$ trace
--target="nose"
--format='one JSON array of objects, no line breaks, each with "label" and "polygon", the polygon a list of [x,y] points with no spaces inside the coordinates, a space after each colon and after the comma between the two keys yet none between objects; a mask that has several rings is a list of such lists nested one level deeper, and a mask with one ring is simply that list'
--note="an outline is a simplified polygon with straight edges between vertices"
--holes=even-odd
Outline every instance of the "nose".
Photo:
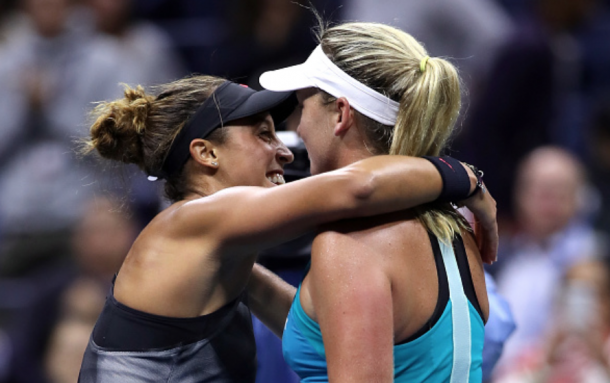
[{"label": "nose", "polygon": [[284,143],[280,142],[277,149],[276,156],[277,159],[279,163],[283,165],[291,163],[294,161],[294,154],[288,149]]}]

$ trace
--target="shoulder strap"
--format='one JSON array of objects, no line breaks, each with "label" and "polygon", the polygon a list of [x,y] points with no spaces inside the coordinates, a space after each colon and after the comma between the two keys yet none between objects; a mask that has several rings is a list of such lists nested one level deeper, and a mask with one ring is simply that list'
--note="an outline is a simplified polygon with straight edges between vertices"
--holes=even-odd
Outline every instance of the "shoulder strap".
[{"label": "shoulder strap", "polygon": [[469,310],[468,303],[463,287],[453,247],[439,240],[439,244],[446,270],[449,285],[450,299],[452,303],[453,345],[453,365],[450,383],[465,382],[469,382],[469,377],[471,362],[471,331]]}]

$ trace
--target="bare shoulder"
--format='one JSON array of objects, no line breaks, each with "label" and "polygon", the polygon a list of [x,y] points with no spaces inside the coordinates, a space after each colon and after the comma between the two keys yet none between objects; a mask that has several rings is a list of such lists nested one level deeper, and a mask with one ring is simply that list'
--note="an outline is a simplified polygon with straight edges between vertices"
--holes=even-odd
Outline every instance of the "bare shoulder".
[{"label": "bare shoulder", "polygon": [[425,244],[427,240],[426,231],[410,211],[399,212],[371,217],[341,221],[322,226],[314,241],[312,248],[312,260],[320,260],[326,264],[331,263],[335,266],[348,262],[352,263],[356,262],[374,267],[391,267],[393,263],[392,259],[398,254],[403,258],[419,251],[420,244]]},{"label": "bare shoulder", "polygon": [[183,238],[192,237],[201,237],[203,233],[208,237],[213,236],[214,228],[221,226],[223,223],[223,216],[226,216],[231,210],[231,202],[244,198],[249,192],[250,194],[254,191],[244,187],[235,187],[225,189],[211,195],[186,201],[180,201],[173,204],[158,215],[151,223],[152,227],[156,228],[170,236]]}]

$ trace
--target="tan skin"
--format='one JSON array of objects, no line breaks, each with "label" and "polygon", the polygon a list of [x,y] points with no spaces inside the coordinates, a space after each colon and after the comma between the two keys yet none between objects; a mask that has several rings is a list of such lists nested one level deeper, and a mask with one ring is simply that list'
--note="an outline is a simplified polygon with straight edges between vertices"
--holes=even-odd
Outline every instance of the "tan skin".
[{"label": "tan skin", "polygon": [[[305,312],[320,325],[325,347],[330,382],[393,382],[393,345],[399,343],[413,334],[432,316],[438,298],[438,280],[432,249],[425,229],[413,216],[411,211],[401,211],[364,219],[345,220],[324,225],[313,243],[311,268],[301,285],[300,302]],[[298,131],[310,150],[313,172],[323,172],[349,165],[364,158],[371,158],[347,100],[342,97],[329,106],[322,105],[320,94],[312,89],[296,91],[302,110]],[[253,311],[280,336],[290,302],[296,291],[272,278],[266,270],[256,266],[249,288]],[[497,250],[497,226],[488,221],[482,224],[478,241],[469,233],[462,233],[476,293],[486,321],[489,313],[482,258],[487,262],[495,260],[489,249]],[[475,212],[483,205],[495,203],[489,193],[478,193],[465,202]],[[269,306],[259,305],[265,292],[268,297],[274,286],[278,293],[268,300],[277,305],[274,317]],[[495,214],[486,218],[495,221]],[[317,151],[319,144],[324,149]]]},{"label": "tan skin", "polygon": [[[185,199],[175,203],[155,217],[136,239],[121,268],[116,281],[114,293],[117,300],[132,308],[154,314],[172,317],[195,317],[213,312],[240,295],[247,282],[258,251],[291,239],[324,223],[350,218],[380,214],[404,209],[434,200],[441,192],[442,182],[434,166],[426,160],[399,156],[383,156],[365,160],[339,170],[278,187],[266,177],[282,173],[283,166],[292,160],[292,154],[276,137],[272,120],[268,113],[251,120],[238,120],[226,127],[228,136],[225,143],[218,145],[204,139],[194,139],[190,145],[190,156],[185,171],[190,190]],[[475,183],[474,175],[470,173],[472,191]]]}]

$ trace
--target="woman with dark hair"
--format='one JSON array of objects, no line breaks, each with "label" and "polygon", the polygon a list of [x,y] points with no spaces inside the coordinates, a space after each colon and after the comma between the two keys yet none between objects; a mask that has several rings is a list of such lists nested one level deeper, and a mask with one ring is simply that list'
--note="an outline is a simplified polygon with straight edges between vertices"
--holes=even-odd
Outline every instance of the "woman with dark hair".
[{"label": "woman with dark hair", "polygon": [[[274,127],[291,112],[295,104],[292,93],[259,92],[223,79],[209,76],[196,76],[161,86],[157,95],[150,95],[141,88],[127,88],[123,99],[100,104],[94,112],[98,119],[92,124],[89,150],[95,150],[103,157],[137,165],[151,177],[165,178],[165,191],[173,204],[157,215],[141,232],[127,255],[96,325],[82,363],[79,382],[254,382],[256,359],[250,314],[244,292],[258,251],[290,239],[321,224],[347,218],[368,216],[404,209],[434,200],[442,192],[441,177],[431,161],[401,156],[387,156],[368,159],[336,171],[283,185],[283,166],[293,160],[293,155],[277,138]],[[454,182],[444,184],[455,189],[449,197],[447,186],[442,198],[463,199],[476,187],[476,176],[458,162]],[[491,223],[494,209],[489,203],[478,212]]]}]

